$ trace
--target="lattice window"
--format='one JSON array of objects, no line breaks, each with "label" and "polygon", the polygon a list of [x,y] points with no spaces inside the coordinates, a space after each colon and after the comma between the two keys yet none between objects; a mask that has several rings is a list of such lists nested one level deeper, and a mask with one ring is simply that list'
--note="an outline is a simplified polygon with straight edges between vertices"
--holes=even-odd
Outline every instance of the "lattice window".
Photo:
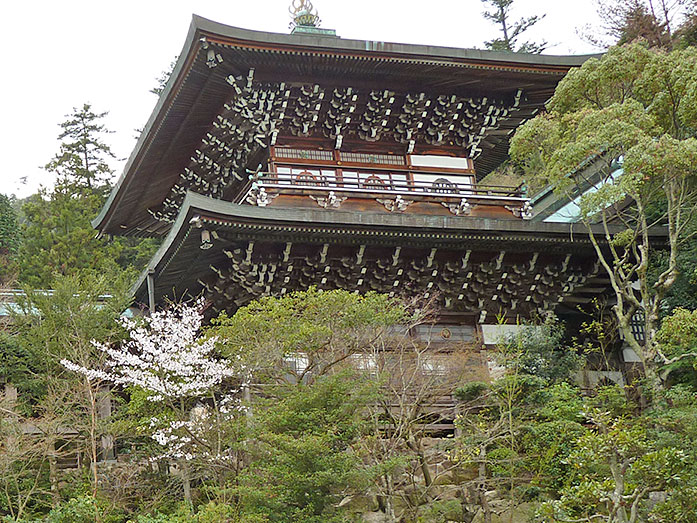
[{"label": "lattice window", "polygon": [[292,373],[297,374],[301,374],[307,369],[309,362],[307,355],[303,353],[291,353],[284,357],[284,361]]},{"label": "lattice window", "polygon": [[447,374],[449,369],[447,356],[443,355],[423,355],[421,363],[421,368],[424,375],[437,376],[443,376]]},{"label": "lattice window", "polygon": [[406,165],[404,157],[400,156],[380,154],[341,152],[341,159],[345,162],[365,164],[372,164],[387,165],[402,166]]},{"label": "lattice window", "polygon": [[432,183],[432,188],[434,192],[445,193],[457,193],[459,192],[457,187],[454,183],[449,180],[445,178],[438,178]]},{"label": "lattice window", "polygon": [[277,178],[271,177],[269,181],[274,181],[278,183],[285,184],[312,186],[336,186],[336,171],[332,169],[325,169],[288,166],[279,166],[276,171]]},{"label": "lattice window", "polygon": [[645,317],[643,311],[637,311],[632,317],[630,323],[630,327],[632,334],[636,340],[640,343],[644,343],[645,339]]},{"label": "lattice window", "polygon": [[311,150],[292,148],[275,148],[275,154],[276,158],[295,159],[301,159],[323,161],[328,161],[332,162],[334,159],[333,152],[324,150]]}]

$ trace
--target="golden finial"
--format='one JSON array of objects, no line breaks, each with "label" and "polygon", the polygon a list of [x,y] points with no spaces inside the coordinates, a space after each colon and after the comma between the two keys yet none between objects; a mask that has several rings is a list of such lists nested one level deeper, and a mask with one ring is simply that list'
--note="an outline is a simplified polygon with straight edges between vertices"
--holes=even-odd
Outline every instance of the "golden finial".
[{"label": "golden finial", "polygon": [[291,27],[295,28],[298,27],[318,27],[321,21],[314,6],[310,0],[293,0],[289,11],[292,18]]}]

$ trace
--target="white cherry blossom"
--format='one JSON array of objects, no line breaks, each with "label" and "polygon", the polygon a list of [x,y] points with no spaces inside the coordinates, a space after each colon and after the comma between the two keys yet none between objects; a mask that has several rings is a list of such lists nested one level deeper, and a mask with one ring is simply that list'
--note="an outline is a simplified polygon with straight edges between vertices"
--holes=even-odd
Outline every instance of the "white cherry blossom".
[{"label": "white cherry blossom", "polygon": [[[202,324],[203,301],[199,300],[193,305],[179,305],[170,309],[153,313],[139,322],[125,318],[120,320],[129,333],[129,339],[124,343],[113,346],[93,341],[93,346],[108,356],[104,369],[89,369],[64,359],[60,363],[67,369],[85,376],[91,381],[112,383],[116,385],[137,387],[149,392],[148,400],[165,404],[176,411],[180,420],[170,421],[153,418],[149,425],[152,439],[166,449],[164,454],[153,459],[165,457],[188,461],[197,457],[209,460],[228,460],[226,454],[212,453],[203,443],[216,419],[210,407],[203,406],[190,410],[190,401],[210,397],[226,378],[236,377],[246,386],[243,377],[245,373],[239,358],[235,363],[211,357],[217,338],[200,339],[198,334]],[[244,410],[237,396],[240,389],[229,390],[216,403],[221,417],[216,420],[230,419]]]}]

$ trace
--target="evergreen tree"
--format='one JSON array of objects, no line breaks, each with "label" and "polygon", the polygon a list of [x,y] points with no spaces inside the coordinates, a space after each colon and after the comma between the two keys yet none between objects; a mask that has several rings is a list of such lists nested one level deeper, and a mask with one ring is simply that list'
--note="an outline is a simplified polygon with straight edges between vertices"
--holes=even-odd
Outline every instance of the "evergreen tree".
[{"label": "evergreen tree", "polygon": [[107,162],[111,158],[115,157],[108,145],[102,140],[101,136],[109,133],[102,121],[108,112],[94,113],[90,104],[85,103],[81,108],[74,108],[72,113],[66,116],[67,120],[60,124],[62,131],[58,138],[61,142],[60,151],[45,167],[47,171],[57,173],[60,183],[73,184],[77,187],[84,187],[91,190],[99,188],[109,181],[113,173]]},{"label": "evergreen tree", "polygon": [[91,223],[103,205],[110,187],[108,180],[112,173],[107,161],[114,156],[108,145],[102,141],[102,135],[110,133],[101,121],[107,113],[95,113],[89,104],[76,108],[60,126],[62,131],[59,135],[60,144],[59,152],[45,167],[58,176],[53,190],[43,190],[29,198],[22,209],[26,221],[22,228],[24,238],[19,259],[21,281],[29,286],[50,288],[55,275],[72,275],[84,271],[115,276],[123,269],[134,268],[139,269],[154,250],[155,244],[150,240],[120,239],[110,242],[105,238],[99,238]]},{"label": "evergreen tree", "polygon": [[161,95],[165,88],[177,63],[177,56],[171,62],[166,70],[163,70],[160,75],[156,80],[158,85],[152,88],[151,88],[149,92],[154,94],[159,97]]},{"label": "evergreen tree", "polygon": [[[641,40],[651,47],[671,49],[677,46],[685,46],[694,45],[695,39],[696,14],[697,4],[694,0],[596,0],[598,17],[603,21],[600,30],[592,29],[582,34],[585,39],[598,47],[605,48],[615,44],[623,44]],[[607,37],[609,41],[604,40],[598,33]]]},{"label": "evergreen tree", "polygon": [[24,240],[21,249],[19,259],[21,283],[38,288],[51,288],[56,275],[73,275],[83,271],[91,271],[95,273],[116,274],[119,270],[116,260],[119,253],[118,244],[109,244],[105,238],[97,238],[96,232],[92,227],[90,221],[98,212],[103,202],[103,197],[89,190],[80,190],[70,183],[59,183],[51,192],[44,190],[30,197],[22,208],[28,222],[22,227]]},{"label": "evergreen tree", "polygon": [[481,0],[484,4],[491,8],[483,13],[484,17],[489,20],[500,26],[502,37],[496,38],[489,41],[485,42],[486,48],[495,51],[504,51],[539,54],[547,47],[547,42],[543,41],[538,43],[532,42],[517,43],[520,36],[534,25],[544,18],[545,15],[540,16],[536,15],[522,18],[516,21],[511,20],[510,10],[515,0]]},{"label": "evergreen tree", "polygon": [[16,270],[16,256],[20,243],[20,235],[17,217],[16,213],[12,205],[12,201],[7,196],[0,194],[0,285],[7,284],[14,277]]}]

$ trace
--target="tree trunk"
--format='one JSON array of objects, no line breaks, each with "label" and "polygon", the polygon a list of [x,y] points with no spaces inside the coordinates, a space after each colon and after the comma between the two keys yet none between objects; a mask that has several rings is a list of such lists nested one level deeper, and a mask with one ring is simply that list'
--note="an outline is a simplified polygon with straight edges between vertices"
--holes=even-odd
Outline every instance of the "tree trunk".
[{"label": "tree trunk", "polygon": [[97,464],[98,456],[97,425],[97,419],[98,413],[95,392],[90,383],[86,378],[86,385],[90,403],[90,424],[89,428],[90,448],[90,465],[92,476],[92,497],[96,499],[98,486],[98,468]]},{"label": "tree trunk", "polygon": [[190,470],[188,462],[184,461],[182,462],[181,473],[182,481],[185,501],[191,506],[192,505],[191,482],[190,474]]},{"label": "tree trunk", "polygon": [[483,519],[484,523],[492,523],[492,513],[486,495],[487,478],[486,467],[486,461],[487,451],[485,445],[481,445],[479,451],[478,482],[478,488],[481,508],[483,513]]},{"label": "tree trunk", "polygon": [[52,504],[54,507],[58,505],[60,501],[59,494],[59,482],[57,460],[55,446],[55,442],[52,437],[49,446],[49,454],[48,458],[49,464],[49,475],[50,489]]},{"label": "tree trunk", "polygon": [[394,488],[393,480],[390,474],[387,474],[386,477],[387,490],[388,494],[386,495],[384,500],[385,508],[385,513],[393,523],[396,519],[393,502],[392,501],[393,496]]},{"label": "tree trunk", "polygon": [[621,470],[621,466],[615,455],[612,455],[610,462],[610,470],[615,483],[615,487],[611,496],[613,504],[613,510],[616,515],[616,519],[617,523],[629,523],[629,521],[625,507],[623,498],[625,491],[625,479]]}]

